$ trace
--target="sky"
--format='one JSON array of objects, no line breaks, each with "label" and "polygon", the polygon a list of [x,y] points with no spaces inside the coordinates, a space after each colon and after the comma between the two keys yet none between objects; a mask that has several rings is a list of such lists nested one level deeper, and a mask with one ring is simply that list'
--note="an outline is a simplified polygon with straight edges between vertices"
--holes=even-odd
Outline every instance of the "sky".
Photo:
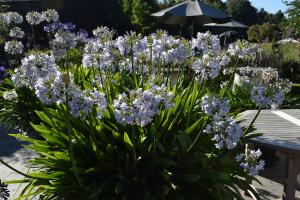
[{"label": "sky", "polygon": [[[250,1],[254,7],[259,8],[257,9],[264,8],[264,10],[270,13],[276,14],[275,13],[280,10],[283,12],[287,9],[287,6],[281,1],[283,0],[250,0]],[[286,1],[290,2],[293,0],[288,0]],[[226,2],[226,0],[221,0],[224,2]]]}]

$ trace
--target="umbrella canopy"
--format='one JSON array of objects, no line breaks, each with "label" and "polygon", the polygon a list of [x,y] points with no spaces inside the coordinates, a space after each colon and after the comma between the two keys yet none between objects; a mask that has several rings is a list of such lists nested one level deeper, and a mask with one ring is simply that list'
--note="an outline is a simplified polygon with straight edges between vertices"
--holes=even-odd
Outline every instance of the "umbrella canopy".
[{"label": "umbrella canopy", "polygon": [[219,35],[219,37],[230,37],[228,38],[240,37],[244,35],[236,31],[230,31],[232,30],[225,32]]},{"label": "umbrella canopy", "polygon": [[202,2],[197,0],[193,1],[189,0],[187,1],[179,4],[166,9],[160,11],[151,15],[161,22],[165,24],[177,24],[186,23],[190,21],[193,23],[197,24],[218,23],[223,24],[221,23],[226,23],[231,21],[231,17],[230,15],[210,6]]},{"label": "umbrella canopy", "polygon": [[202,26],[212,26],[227,27],[238,27],[243,28],[247,28],[249,27],[236,21],[232,19],[231,18],[231,22],[222,24],[216,23],[205,24]]}]

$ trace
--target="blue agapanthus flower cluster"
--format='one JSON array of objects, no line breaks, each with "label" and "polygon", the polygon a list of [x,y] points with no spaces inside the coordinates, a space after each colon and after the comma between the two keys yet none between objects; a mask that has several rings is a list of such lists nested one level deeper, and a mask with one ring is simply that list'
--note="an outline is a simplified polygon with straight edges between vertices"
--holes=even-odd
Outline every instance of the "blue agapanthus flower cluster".
[{"label": "blue agapanthus flower cluster", "polygon": [[246,153],[247,154],[242,154],[242,153],[237,155],[236,157],[237,161],[243,161],[240,165],[242,168],[243,166],[245,170],[249,169],[250,172],[249,173],[250,176],[254,176],[257,175],[260,170],[264,170],[265,161],[261,160],[258,162],[258,158],[262,155],[262,152],[258,149],[257,151],[251,150],[248,149]]},{"label": "blue agapanthus flower cluster", "polygon": [[70,106],[72,116],[75,117],[80,117],[81,113],[82,115],[82,120],[86,121],[86,117],[90,111],[91,113],[92,111],[92,106],[95,105],[97,106],[97,115],[96,119],[101,119],[103,115],[103,114],[106,110],[107,106],[107,102],[104,93],[99,93],[99,92],[95,87],[93,90],[89,90],[89,91],[86,90],[82,91],[78,89],[75,90],[72,95],[72,99],[69,103],[69,108]]},{"label": "blue agapanthus flower cluster", "polygon": [[[222,67],[224,68],[230,62],[230,58],[227,56],[226,52],[220,53],[221,48],[220,41],[218,37],[208,32],[205,33],[199,33],[197,34],[197,38],[193,38],[192,40],[192,44],[191,48],[196,49],[202,53],[202,54],[201,58],[196,60],[191,67],[197,75],[196,79],[199,83],[201,79],[202,79],[206,80],[210,78],[211,79],[218,77],[220,70],[221,72]],[[224,74],[228,74],[229,72],[227,69],[222,71]]]},{"label": "blue agapanthus flower cluster", "polygon": [[283,90],[275,84],[270,84],[267,86],[266,86],[262,83],[260,83],[257,87],[253,87],[251,93],[251,99],[255,102],[258,107],[267,108],[268,110],[271,106],[272,111],[278,108],[282,103],[284,99],[284,95],[283,94],[284,90]]},{"label": "blue agapanthus flower cluster", "polygon": [[62,23],[60,22],[62,21],[56,21],[51,24],[46,24],[46,26],[44,26],[44,31],[48,32],[52,32],[59,29],[68,30],[73,30],[75,29],[75,25],[70,22]]},{"label": "blue agapanthus flower cluster", "polygon": [[4,200],[8,200],[9,196],[10,198],[9,190],[7,189],[8,185],[6,183],[5,185],[3,181],[1,184],[1,178],[0,181],[0,197],[4,199]]},{"label": "blue agapanthus flower cluster", "polygon": [[113,105],[112,105],[115,110],[114,115],[118,123],[124,125],[124,124],[139,125],[142,127],[152,122],[154,116],[160,113],[159,106],[164,105],[166,110],[176,106],[169,101],[173,96],[173,92],[166,92],[166,88],[163,84],[161,87],[153,85],[151,85],[150,89],[143,91],[141,87],[137,90],[130,91],[130,95],[129,96],[125,93],[118,95],[118,99],[114,100]]},{"label": "blue agapanthus flower cluster", "polygon": [[5,69],[5,63],[1,62],[0,63],[0,82],[1,82],[6,78],[5,74],[6,76],[7,72]]},{"label": "blue agapanthus flower cluster", "polygon": [[232,119],[227,116],[229,112],[229,102],[226,98],[222,99],[218,96],[213,96],[204,95],[201,105],[202,111],[212,118],[212,122],[206,126],[204,132],[208,134],[215,134],[214,138],[211,140],[216,141],[215,147],[219,149],[226,147],[229,149],[235,148],[240,139],[243,132],[241,126],[238,124],[234,123]]},{"label": "blue agapanthus flower cluster", "polygon": [[77,36],[79,37],[83,37],[87,38],[88,36],[88,32],[87,31],[83,29],[79,29],[78,33],[77,31]]}]

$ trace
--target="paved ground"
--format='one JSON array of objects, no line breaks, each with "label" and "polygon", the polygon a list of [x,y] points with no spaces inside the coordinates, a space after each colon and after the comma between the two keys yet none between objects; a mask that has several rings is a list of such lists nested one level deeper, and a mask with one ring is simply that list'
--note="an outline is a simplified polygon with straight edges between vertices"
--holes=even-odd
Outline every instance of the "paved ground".
[{"label": "paved ground", "polygon": [[[20,171],[26,173],[28,169],[25,166],[31,165],[25,161],[32,159],[38,156],[38,154],[29,149],[23,147],[22,145],[29,145],[29,142],[23,141],[10,136],[5,135],[5,128],[0,126],[0,159],[1,159]],[[279,160],[276,165],[261,171],[259,176],[256,176],[257,179],[261,181],[262,185],[258,183],[254,182],[253,185],[257,190],[260,194],[265,195],[268,199],[275,200],[279,200],[282,196],[284,176],[285,164],[285,160]],[[0,164],[0,177],[1,181],[18,180],[23,179],[23,177],[17,173],[8,168],[2,164]],[[26,185],[22,185],[18,191],[19,184],[10,184],[8,188],[11,192],[12,199],[16,198],[22,190]],[[300,176],[298,176],[298,183],[296,195],[296,199],[300,200]],[[245,200],[251,200],[251,197],[243,196]]]},{"label": "paved ground", "polygon": [[[265,168],[265,170],[261,171],[260,172],[259,176],[255,176],[262,184],[261,186],[258,182],[253,182],[253,185],[258,192],[266,197],[271,200],[278,200],[282,199],[283,183],[284,179],[285,165],[285,160],[283,159],[279,159],[278,163],[274,166],[269,168]],[[300,177],[298,174],[298,182],[295,200],[300,200]],[[244,197],[245,200],[250,200],[254,198],[252,198],[245,196]]]},{"label": "paved ground", "polygon": [[[38,156],[38,154],[29,149],[26,148],[21,145],[29,145],[30,143],[26,141],[22,141],[13,137],[5,135],[5,128],[0,126],[0,159],[4,161],[10,165],[11,166],[24,173],[27,173],[28,168],[24,167],[28,165],[27,160],[32,159]],[[0,178],[2,182],[14,180],[19,180],[25,178],[21,175],[20,175],[7,167],[0,163]],[[27,185],[23,184],[24,185],[17,184],[9,184],[8,188],[10,192],[12,198],[11,199],[18,197],[23,188]],[[19,190],[17,192],[17,190],[19,186],[20,186]]]}]

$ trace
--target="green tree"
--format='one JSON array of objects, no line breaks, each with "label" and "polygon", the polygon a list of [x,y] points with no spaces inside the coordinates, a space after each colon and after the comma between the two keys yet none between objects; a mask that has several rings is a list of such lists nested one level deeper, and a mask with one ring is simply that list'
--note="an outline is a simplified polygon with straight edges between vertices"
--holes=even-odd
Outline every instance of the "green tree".
[{"label": "green tree", "polygon": [[226,4],[227,4],[228,9],[232,9],[232,7],[236,4],[238,0],[227,0]]},{"label": "green tree", "polygon": [[127,27],[136,31],[139,33],[145,34],[147,32],[154,26],[154,22],[152,21],[151,20],[150,15],[150,11],[151,7],[149,6],[147,2],[142,2],[142,0],[124,0],[122,3],[123,11],[129,23]]},{"label": "green tree", "polygon": [[257,9],[250,4],[252,3],[248,0],[243,0],[235,1],[235,3],[234,4],[230,4],[233,2],[230,0],[229,3],[228,10],[229,14],[231,14],[233,19],[246,25],[250,26],[256,23],[256,19]]},{"label": "green tree", "polygon": [[288,17],[286,21],[285,19],[281,24],[280,22],[280,27],[283,28],[287,29],[291,29],[295,32],[300,32],[300,0],[293,0],[295,1],[287,2],[289,1],[284,1],[284,4],[289,7],[288,8],[285,13],[289,16]]},{"label": "green tree", "polygon": [[265,42],[269,42],[274,40],[276,35],[276,31],[277,25],[273,24],[271,24],[268,22],[269,23],[265,23],[262,25],[255,25],[251,26],[247,32],[249,41],[250,40],[255,40],[259,42],[261,42],[264,40]]},{"label": "green tree", "polygon": [[220,0],[203,0],[203,2],[219,10],[226,12],[227,8],[227,4],[224,2]]}]

